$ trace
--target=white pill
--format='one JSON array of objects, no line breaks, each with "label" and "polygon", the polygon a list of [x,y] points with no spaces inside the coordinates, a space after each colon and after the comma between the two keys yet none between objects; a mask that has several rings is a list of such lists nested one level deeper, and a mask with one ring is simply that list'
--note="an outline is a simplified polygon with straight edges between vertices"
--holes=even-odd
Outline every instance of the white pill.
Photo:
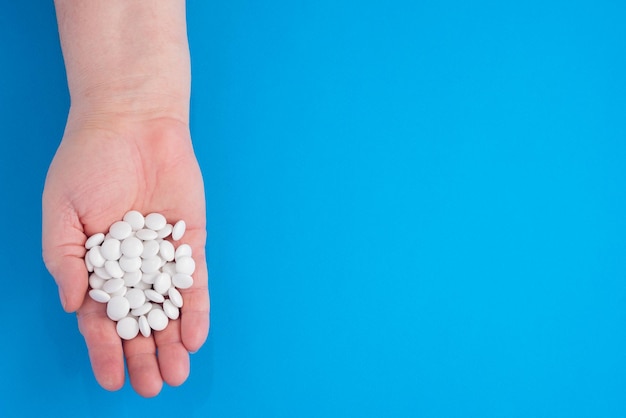
[{"label": "white pill", "polygon": [[168,236],[172,233],[173,228],[171,224],[166,224],[165,226],[158,231],[157,232],[157,237],[161,239],[165,238]]},{"label": "white pill", "polygon": [[151,273],[143,273],[142,276],[142,282],[147,284],[151,286],[153,285],[156,278],[159,274],[158,270],[157,272]]},{"label": "white pill", "polygon": [[178,307],[177,307],[169,300],[165,300],[163,303],[163,310],[166,315],[169,319],[174,320],[178,319],[180,313]]},{"label": "white pill", "polygon": [[144,247],[142,241],[138,238],[134,236],[130,236],[123,240],[120,247],[122,254],[128,257],[138,257],[142,254]]},{"label": "white pill", "polygon": [[159,253],[160,249],[160,244],[155,240],[151,240],[149,241],[145,241],[143,244],[143,250],[141,254],[142,259],[143,258],[151,258],[155,256]]},{"label": "white pill", "polygon": [[164,299],[164,296],[157,292],[153,289],[146,289],[144,292],[147,299],[153,302],[159,303],[163,303]]},{"label": "white pill", "polygon": [[119,265],[121,269],[125,272],[132,272],[139,271],[141,267],[142,263],[142,259],[139,257],[132,257],[122,256],[119,261]]},{"label": "white pill", "polygon": [[159,309],[152,309],[148,314],[147,320],[151,328],[156,331],[160,331],[166,328],[169,321],[166,315],[163,310]]},{"label": "white pill", "polygon": [[111,298],[111,297],[108,293],[103,290],[99,289],[93,289],[89,291],[89,296],[94,300],[101,303],[107,303]]},{"label": "white pill", "polygon": [[141,271],[145,273],[153,273],[158,271],[160,267],[162,261],[160,257],[151,257],[153,258],[149,258],[143,259],[143,261],[141,267]]},{"label": "white pill", "polygon": [[172,278],[172,282],[175,287],[181,289],[186,289],[192,286],[193,282],[193,278],[190,275],[181,273],[176,273]]},{"label": "white pill", "polygon": [[179,308],[183,307],[183,299],[181,294],[175,287],[171,287],[168,291],[169,300],[171,301],[173,305]]},{"label": "white pill", "polygon": [[177,273],[182,273],[190,275],[192,275],[195,270],[195,261],[190,257],[181,257],[176,260],[176,269]]},{"label": "white pill", "polygon": [[105,280],[111,279],[112,277],[106,270],[104,267],[95,267],[94,269],[94,273],[99,277]]},{"label": "white pill", "polygon": [[158,293],[165,295],[168,291],[172,284],[171,277],[168,273],[160,273],[156,278],[153,285],[153,289]]},{"label": "white pill", "polygon": [[169,262],[174,260],[175,255],[175,251],[174,247],[172,243],[164,240],[160,243],[160,247],[159,254],[164,260]]},{"label": "white pill", "polygon": [[125,296],[127,292],[128,288],[126,286],[122,286],[117,290],[111,293],[110,294],[111,297],[120,296]]},{"label": "white pill", "polygon": [[156,239],[158,235],[156,231],[149,229],[141,229],[136,232],[135,236],[140,239],[144,241],[152,240]]},{"label": "white pill", "polygon": [[138,322],[135,318],[131,317],[122,318],[117,324],[116,329],[118,334],[121,338],[126,340],[130,340],[134,338],[138,335],[139,331],[139,326]]},{"label": "white pill", "polygon": [[186,230],[186,224],[184,220],[179,220],[174,226],[172,232],[172,238],[175,242],[176,241],[180,240],[183,236]]},{"label": "white pill", "polygon": [[94,271],[94,267],[90,260],[88,256],[84,257],[86,268],[88,272],[92,272]]},{"label": "white pill", "polygon": [[101,246],[100,252],[103,257],[107,260],[117,260],[122,256],[121,249],[121,242],[114,238],[108,238],[110,239],[105,239]]},{"label": "white pill", "polygon": [[164,228],[167,223],[166,218],[162,214],[158,213],[149,213],[145,218],[145,227],[150,229],[154,231],[158,231],[163,228]]},{"label": "white pill", "polygon": [[191,257],[192,255],[192,251],[191,247],[187,244],[183,244],[179,246],[178,247],[175,252],[175,259],[178,260],[178,258],[183,257]]},{"label": "white pill", "polygon": [[124,215],[123,220],[131,225],[133,231],[139,230],[143,228],[145,223],[145,220],[143,216],[139,211],[131,210]]},{"label": "white pill", "polygon": [[85,243],[85,248],[88,250],[96,246],[100,245],[104,240],[105,235],[102,233],[96,233],[88,238]]},{"label": "white pill", "polygon": [[139,281],[138,283],[134,285],[134,288],[141,289],[141,290],[145,290],[151,288],[152,285],[144,282],[143,281]]},{"label": "white pill", "polygon": [[130,309],[129,302],[125,297],[121,296],[115,296],[110,299],[107,304],[107,315],[110,319],[114,321],[118,321],[125,317],[129,313]]},{"label": "white pill", "polygon": [[101,253],[101,247],[99,246],[95,246],[90,249],[87,254],[91,263],[94,267],[94,271],[96,267],[103,267],[106,260]]},{"label": "white pill", "polygon": [[105,292],[110,294],[115,292],[124,287],[124,280],[120,278],[115,278],[108,280],[104,283],[102,288]]},{"label": "white pill", "polygon": [[109,260],[105,262],[105,270],[114,278],[122,278],[124,274],[124,272],[121,268],[118,262],[119,261]]},{"label": "white pill", "polygon": [[141,315],[138,320],[139,328],[140,331],[143,336],[147,338],[151,335],[151,329],[147,319],[145,315]]},{"label": "white pill", "polygon": [[133,309],[130,313],[135,316],[139,316],[147,314],[152,308],[152,303],[146,301],[143,305],[137,308]]},{"label": "white pill", "polygon": [[109,232],[113,238],[117,239],[121,241],[129,237],[132,232],[132,228],[130,224],[124,221],[117,221],[110,226]]},{"label": "white pill", "polygon": [[139,307],[143,305],[146,301],[146,297],[143,290],[134,288],[128,290],[125,296],[129,303],[130,309],[134,309]]},{"label": "white pill", "polygon": [[169,262],[167,263],[161,267],[161,271],[170,274],[170,276],[174,276],[172,275],[176,274],[176,267],[175,263],[171,262]]},{"label": "white pill", "polygon": [[101,289],[105,282],[105,279],[104,279],[100,277],[95,273],[91,273],[88,280],[89,284],[89,286],[93,289]]},{"label": "white pill", "polygon": [[142,277],[142,272],[138,270],[139,271],[126,272],[123,277],[125,285],[125,286],[130,287],[134,286],[141,281]]}]

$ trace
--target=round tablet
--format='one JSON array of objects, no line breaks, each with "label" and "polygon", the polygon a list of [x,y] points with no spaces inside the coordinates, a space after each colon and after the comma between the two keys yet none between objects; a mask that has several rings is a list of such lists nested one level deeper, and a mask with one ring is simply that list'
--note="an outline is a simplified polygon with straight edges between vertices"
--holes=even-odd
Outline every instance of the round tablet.
[{"label": "round tablet", "polygon": [[110,226],[109,232],[113,238],[117,239],[121,241],[129,237],[132,232],[132,228],[130,224],[124,221],[117,221]]},{"label": "round tablet", "polygon": [[130,287],[134,286],[141,281],[142,277],[142,272],[138,270],[139,271],[127,272],[125,273],[123,277],[124,282],[125,286]]},{"label": "round tablet", "polygon": [[122,339],[129,340],[134,338],[138,335],[139,329],[139,325],[136,319],[132,317],[124,317],[117,323],[116,328],[118,334]]},{"label": "round tablet", "polygon": [[96,267],[103,267],[106,260],[101,253],[101,247],[99,246],[94,246],[88,251],[87,256],[88,256],[91,263],[94,267],[94,271]]},{"label": "round tablet", "polygon": [[145,227],[154,231],[158,231],[165,227],[167,223],[165,216],[159,213],[149,213],[145,218]]},{"label": "round tablet", "polygon": [[124,280],[120,278],[115,278],[113,279],[107,280],[103,285],[102,290],[110,294],[115,292],[124,287]]},{"label": "round tablet", "polygon": [[159,309],[152,309],[148,314],[147,320],[151,328],[156,331],[160,331],[164,330],[167,326],[169,320],[163,310]]},{"label": "round tablet", "polygon": [[139,211],[131,210],[124,215],[123,220],[131,225],[133,231],[139,230],[143,228],[145,223],[144,217]]},{"label": "round tablet", "polygon": [[138,257],[142,254],[144,247],[142,241],[138,238],[134,236],[130,236],[123,240],[121,244],[121,250],[122,254],[128,257]]},{"label": "round tablet", "polygon": [[145,273],[152,273],[157,272],[160,267],[162,260],[160,257],[152,257],[150,258],[143,259],[143,261],[141,267],[141,271]]},{"label": "round tablet", "polygon": [[125,297],[121,296],[115,296],[110,299],[107,304],[107,315],[112,321],[117,321],[125,317],[129,313],[130,309],[129,302]]},{"label": "round tablet", "polygon": [[146,297],[143,290],[134,288],[128,290],[125,296],[129,303],[130,309],[134,309],[138,308],[143,305],[146,301]]},{"label": "round tablet", "polygon": [[100,267],[95,267],[94,269],[94,273],[99,277],[105,280],[111,279],[112,277],[106,270],[104,267],[104,266]]},{"label": "round tablet", "polygon": [[168,273],[160,273],[155,279],[153,284],[153,288],[156,292],[162,294],[160,295],[165,295],[168,291],[172,284],[171,277]]},{"label": "round tablet", "polygon": [[104,279],[100,277],[96,274],[95,273],[91,273],[88,280],[89,284],[89,286],[93,289],[101,289],[105,282],[105,279]]},{"label": "round tablet", "polygon": [[195,270],[195,261],[190,257],[184,256],[186,257],[181,257],[176,260],[176,269],[177,273],[182,273],[190,275],[192,275]]},{"label": "round tablet", "polygon": [[[105,239],[101,246],[100,251],[102,256],[107,260],[117,260],[122,256],[121,249],[121,242],[114,238]],[[96,265],[94,262],[94,266]]]},{"label": "round tablet", "polygon": [[103,233],[96,233],[88,238],[85,243],[85,248],[88,250],[94,247],[95,246],[100,245],[104,240],[105,234]]},{"label": "round tablet", "polygon": [[114,278],[122,278],[124,274],[124,272],[117,261],[111,260],[107,260],[109,261],[106,261],[104,266],[106,271]]},{"label": "round tablet", "polygon": [[179,220],[174,226],[172,232],[172,238],[175,242],[176,241],[180,240],[183,236],[186,230],[186,224],[184,220]]}]

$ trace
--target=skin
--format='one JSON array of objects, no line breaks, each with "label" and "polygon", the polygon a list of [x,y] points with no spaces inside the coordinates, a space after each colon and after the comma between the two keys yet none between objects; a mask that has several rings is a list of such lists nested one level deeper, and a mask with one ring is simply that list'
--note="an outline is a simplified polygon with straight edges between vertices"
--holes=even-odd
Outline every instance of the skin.
[{"label": "skin", "polygon": [[[86,2],[78,0],[57,0],[55,4],[71,99],[71,106],[63,139],[50,166],[43,194],[43,250],[44,262],[58,285],[61,302],[66,312],[76,312],[80,331],[85,339],[95,377],[101,386],[109,390],[117,390],[124,385],[124,357],[132,386],[143,397],[157,396],[164,382],[173,386],[181,385],[189,375],[189,352],[196,352],[207,338],[209,323],[208,275],[205,254],[206,228],[204,188],[201,174],[192,146],[188,124],[190,84],[189,53],[186,35],[184,1],[150,2],[143,0],[101,0]],[[183,218],[187,223],[187,232],[180,242],[191,244],[196,262],[193,287],[183,291],[184,305],[179,319],[171,322],[166,329],[147,338],[140,335],[131,341],[122,341],[116,333],[115,323],[106,316],[106,306],[87,298],[88,274],[84,262],[84,243],[89,235],[107,231],[109,226],[131,208],[144,213],[159,212],[172,222]]]}]

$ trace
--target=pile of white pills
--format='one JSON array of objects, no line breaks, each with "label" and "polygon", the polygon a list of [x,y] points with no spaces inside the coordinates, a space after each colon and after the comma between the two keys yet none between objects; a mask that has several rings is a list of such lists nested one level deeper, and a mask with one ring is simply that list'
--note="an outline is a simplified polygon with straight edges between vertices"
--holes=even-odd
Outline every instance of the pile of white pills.
[{"label": "pile of white pills", "polygon": [[146,337],[150,336],[152,331],[161,331],[167,327],[169,320],[178,319],[183,302],[179,289],[188,289],[193,283],[192,275],[195,269],[191,247],[185,243],[174,247],[173,242],[179,241],[185,233],[186,225],[182,219],[173,225],[168,223],[165,217],[158,213],[151,213],[144,217],[139,211],[129,211],[124,215],[123,219],[112,224],[107,234],[99,233],[90,236],[85,243],[86,252],[85,261],[89,276],[89,296],[96,301],[107,304],[106,310],[108,318],[117,322],[116,327],[118,335],[122,338],[128,340],[135,338],[139,332]]}]

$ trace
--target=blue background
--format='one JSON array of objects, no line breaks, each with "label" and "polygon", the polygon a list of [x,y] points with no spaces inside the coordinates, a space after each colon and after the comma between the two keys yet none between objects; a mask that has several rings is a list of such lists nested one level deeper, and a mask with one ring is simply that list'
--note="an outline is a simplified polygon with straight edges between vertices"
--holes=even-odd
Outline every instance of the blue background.
[{"label": "blue background", "polygon": [[46,169],[62,135],[69,101],[52,2],[3,2],[0,24],[1,219],[5,222],[0,246],[3,271],[0,416],[136,416],[141,413],[184,416],[241,417],[622,417],[626,416],[626,6],[621,1],[272,1],[190,1],[187,8],[193,71],[191,128],[207,191],[212,328],[208,343],[192,358],[190,379],[180,388],[167,388],[154,400],[141,399],[128,384],[120,392],[108,393],[97,386],[74,316],[63,313],[40,255],[40,201]]}]

